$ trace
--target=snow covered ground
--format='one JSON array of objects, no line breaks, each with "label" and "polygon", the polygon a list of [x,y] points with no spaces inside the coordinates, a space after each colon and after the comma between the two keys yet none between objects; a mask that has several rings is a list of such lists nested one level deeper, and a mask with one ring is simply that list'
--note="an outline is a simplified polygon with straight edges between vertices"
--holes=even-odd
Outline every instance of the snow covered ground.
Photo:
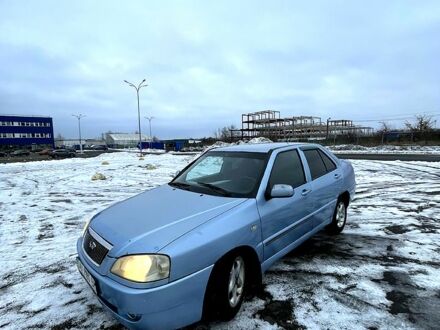
[{"label": "snow covered ground", "polygon": [[431,146],[409,145],[382,145],[371,147],[366,147],[366,146],[347,144],[349,145],[337,145],[327,147],[331,150],[336,153],[359,153],[363,154],[367,153],[390,154],[388,153],[417,154],[440,154],[440,146]]},{"label": "snow covered ground", "polygon": [[[309,329],[420,328],[436,328],[440,323],[440,204],[440,163],[360,161],[353,161],[358,181],[357,196],[349,211],[349,221],[343,233],[336,237],[320,234],[275,264],[264,277],[264,287],[257,296],[245,302],[241,311],[232,322],[209,325],[218,329],[248,329],[305,328]],[[0,255],[2,259],[0,270],[0,329],[53,328],[119,329],[119,325],[108,315],[104,313],[95,297],[75,268],[75,244],[87,217],[115,202],[169,181],[176,171],[189,162],[193,156],[147,155],[142,161],[133,153],[108,153],[95,158],[8,164],[0,165]],[[92,181],[91,177],[98,171],[108,179]]]}]

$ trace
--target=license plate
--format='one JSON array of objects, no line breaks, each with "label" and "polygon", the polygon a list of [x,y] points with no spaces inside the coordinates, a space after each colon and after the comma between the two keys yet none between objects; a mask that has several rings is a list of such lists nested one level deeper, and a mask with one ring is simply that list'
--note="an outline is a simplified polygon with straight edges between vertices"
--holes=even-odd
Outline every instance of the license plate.
[{"label": "license plate", "polygon": [[83,277],[89,285],[95,294],[97,294],[96,284],[95,280],[92,276],[87,270],[78,258],[77,259],[77,267],[79,271]]}]

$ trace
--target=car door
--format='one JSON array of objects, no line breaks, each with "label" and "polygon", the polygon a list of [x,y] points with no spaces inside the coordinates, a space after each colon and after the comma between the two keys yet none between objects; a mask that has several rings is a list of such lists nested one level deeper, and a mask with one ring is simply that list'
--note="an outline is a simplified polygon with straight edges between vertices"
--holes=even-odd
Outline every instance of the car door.
[{"label": "car door", "polygon": [[[312,230],[312,224],[308,216],[312,212],[313,204],[309,194],[311,185],[307,182],[303,165],[298,152],[295,148],[294,150],[282,151],[276,154],[274,159],[269,178],[266,183],[266,196],[261,196],[257,200],[257,204],[260,215],[264,248],[264,259],[267,260]],[[294,189],[294,193],[292,197],[276,198],[270,198],[269,196],[271,189],[275,184],[284,184],[291,185]],[[271,162],[267,165],[270,166]]]},{"label": "car door", "polygon": [[315,147],[313,148],[301,148],[302,151],[305,157],[310,171],[311,183],[311,196],[314,202],[314,211],[316,212],[313,216],[313,227],[322,227],[331,222],[336,203],[342,180],[342,174],[340,168],[338,168],[335,162],[319,148]]}]

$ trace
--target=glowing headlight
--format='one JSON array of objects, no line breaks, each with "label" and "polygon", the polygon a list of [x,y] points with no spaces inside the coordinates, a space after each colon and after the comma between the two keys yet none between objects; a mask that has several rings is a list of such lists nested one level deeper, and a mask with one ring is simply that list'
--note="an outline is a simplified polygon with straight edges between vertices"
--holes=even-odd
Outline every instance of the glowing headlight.
[{"label": "glowing headlight", "polygon": [[141,282],[149,282],[164,279],[169,277],[170,263],[169,257],[164,255],[131,255],[129,256],[122,257],[116,260],[111,269],[112,273],[130,281]]}]

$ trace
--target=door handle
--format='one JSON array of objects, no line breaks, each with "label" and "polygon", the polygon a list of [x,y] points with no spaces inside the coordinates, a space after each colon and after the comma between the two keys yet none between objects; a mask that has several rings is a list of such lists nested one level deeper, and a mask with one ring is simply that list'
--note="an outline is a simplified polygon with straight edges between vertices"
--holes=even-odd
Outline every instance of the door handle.
[{"label": "door handle", "polygon": [[308,189],[303,189],[301,193],[302,196],[305,196],[307,195],[312,191]]},{"label": "door handle", "polygon": [[334,176],[335,179],[339,179],[341,176],[342,175],[338,173],[337,172]]}]

